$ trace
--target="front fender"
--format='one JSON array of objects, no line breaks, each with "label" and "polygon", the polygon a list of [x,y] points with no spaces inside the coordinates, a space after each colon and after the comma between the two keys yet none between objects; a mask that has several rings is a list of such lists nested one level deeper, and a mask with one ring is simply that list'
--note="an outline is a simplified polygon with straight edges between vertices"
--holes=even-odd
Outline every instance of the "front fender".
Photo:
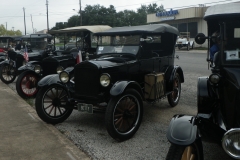
[{"label": "front fender", "polygon": [[64,84],[60,81],[59,76],[58,74],[53,74],[51,75],[45,76],[45,77],[41,79],[38,83],[38,86],[41,87],[48,86],[54,84],[58,84],[62,85]]},{"label": "front fender", "polygon": [[0,67],[5,64],[9,64],[9,60],[5,60],[1,62],[0,63]]},{"label": "front fender", "polygon": [[141,87],[137,82],[133,81],[119,81],[115,83],[110,90],[110,95],[115,96],[117,96],[121,94],[125,91],[126,88],[132,88],[138,91],[144,100],[143,91],[142,92]]},{"label": "front fender", "polygon": [[171,143],[179,145],[187,145],[191,144],[195,141],[198,136],[196,135],[198,134],[197,129],[198,129],[196,124],[195,123],[195,117],[191,116],[183,115],[175,115],[172,119],[169,126],[167,133],[167,138]]},{"label": "front fender", "polygon": [[203,113],[207,114],[212,113],[215,102],[215,98],[213,98],[213,94],[208,83],[208,77],[200,77],[198,78],[197,93],[197,99],[198,113]]}]

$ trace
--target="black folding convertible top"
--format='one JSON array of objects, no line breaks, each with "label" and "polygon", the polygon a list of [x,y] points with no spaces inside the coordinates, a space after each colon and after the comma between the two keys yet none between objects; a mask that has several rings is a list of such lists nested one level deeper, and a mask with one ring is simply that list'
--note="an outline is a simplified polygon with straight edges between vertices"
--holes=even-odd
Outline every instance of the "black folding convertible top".
[{"label": "black folding convertible top", "polygon": [[216,5],[209,7],[206,11],[204,16],[204,20],[208,20],[214,18],[216,18],[220,17],[218,18],[231,17],[240,16],[240,3],[230,3],[228,4],[224,4]]},{"label": "black folding convertible top", "polygon": [[150,25],[133,26],[119,27],[111,28],[111,29],[101,32],[95,33],[94,35],[104,36],[117,35],[135,34],[152,33],[166,33],[164,32],[172,33],[178,35],[180,35],[179,34],[178,30],[174,27],[167,24],[152,24]]}]

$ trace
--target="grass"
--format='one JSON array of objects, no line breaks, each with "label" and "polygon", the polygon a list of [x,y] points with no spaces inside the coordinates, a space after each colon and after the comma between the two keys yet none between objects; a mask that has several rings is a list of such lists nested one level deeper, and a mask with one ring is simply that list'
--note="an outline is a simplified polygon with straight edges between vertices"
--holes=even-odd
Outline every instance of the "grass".
[{"label": "grass", "polygon": [[34,107],[34,99],[32,98],[30,99],[25,99],[25,100],[30,106]]}]

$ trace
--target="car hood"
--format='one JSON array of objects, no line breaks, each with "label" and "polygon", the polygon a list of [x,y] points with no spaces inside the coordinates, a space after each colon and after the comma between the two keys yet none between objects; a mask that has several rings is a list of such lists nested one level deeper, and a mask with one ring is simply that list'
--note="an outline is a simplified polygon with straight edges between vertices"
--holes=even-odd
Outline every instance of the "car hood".
[{"label": "car hood", "polygon": [[134,58],[128,57],[130,58],[116,57],[104,57],[106,58],[101,58],[95,59],[88,61],[91,63],[93,63],[99,66],[101,66],[101,68],[105,68],[117,66],[125,65],[131,61],[136,61],[136,59]]},{"label": "car hood", "polygon": [[33,50],[35,51],[28,53],[29,58],[30,57],[33,57],[41,55],[44,51],[37,51]]}]

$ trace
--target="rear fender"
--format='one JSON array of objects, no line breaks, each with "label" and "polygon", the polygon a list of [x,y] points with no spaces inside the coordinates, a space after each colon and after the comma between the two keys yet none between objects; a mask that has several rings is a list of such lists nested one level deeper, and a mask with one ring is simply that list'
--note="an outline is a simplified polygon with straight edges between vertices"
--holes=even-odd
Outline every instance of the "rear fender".
[{"label": "rear fender", "polygon": [[110,90],[110,95],[113,96],[117,96],[123,93],[126,89],[127,88],[132,88],[138,91],[143,99],[144,99],[143,92],[140,85],[137,82],[133,81],[119,81],[115,83]]},{"label": "rear fender", "polygon": [[175,115],[172,119],[169,126],[167,133],[167,138],[171,143],[179,145],[189,145],[193,143],[199,136],[197,131],[198,129],[197,125],[195,123],[195,117],[191,116],[183,115]]},{"label": "rear fender", "polygon": [[166,86],[166,91],[172,91],[173,89],[173,84],[172,86],[174,78],[176,73],[178,73],[180,78],[180,82],[183,83],[184,83],[184,77],[182,68],[179,66],[170,66],[167,70],[165,74]]}]

